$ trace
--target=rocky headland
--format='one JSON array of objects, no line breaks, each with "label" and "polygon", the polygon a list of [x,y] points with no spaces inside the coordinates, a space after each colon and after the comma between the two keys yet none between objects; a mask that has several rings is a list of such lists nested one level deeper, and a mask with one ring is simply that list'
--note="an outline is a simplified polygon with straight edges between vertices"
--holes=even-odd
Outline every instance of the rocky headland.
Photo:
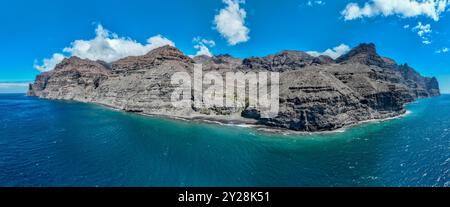
[{"label": "rocky headland", "polygon": [[[229,55],[188,57],[176,48],[168,46],[155,49],[144,56],[129,57],[110,63],[95,61],[73,57],[66,59],[56,66],[54,70],[40,74],[29,88],[28,95],[46,99],[69,100],[99,104],[130,112],[152,115],[191,119],[246,120],[266,126],[305,132],[328,131],[369,120],[394,117],[405,113],[404,105],[419,98],[440,96],[439,84],[436,78],[423,77],[407,64],[398,64],[392,59],[380,56],[377,52],[374,44],[362,44],[335,60],[327,56],[314,57],[304,52],[296,51],[285,51],[264,57],[255,57],[240,59]],[[192,105],[181,109],[173,106],[171,102],[171,95],[177,86],[171,84],[171,76],[177,72],[192,72],[196,63],[202,63],[204,72],[213,71],[220,73],[240,71],[244,73],[265,71],[280,72],[280,109],[278,115],[272,118],[263,118],[258,110],[249,107],[233,108],[197,108]]]}]

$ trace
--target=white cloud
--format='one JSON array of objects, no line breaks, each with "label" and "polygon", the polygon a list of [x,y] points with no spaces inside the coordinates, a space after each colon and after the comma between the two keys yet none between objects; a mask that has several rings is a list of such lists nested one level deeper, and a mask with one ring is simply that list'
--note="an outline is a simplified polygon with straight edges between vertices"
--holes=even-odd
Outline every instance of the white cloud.
[{"label": "white cloud", "polygon": [[52,58],[45,58],[43,61],[42,65],[39,65],[37,60],[35,60],[34,64],[34,68],[35,68],[40,71],[43,72],[49,71],[54,69],[56,65],[63,61],[65,58],[64,54],[56,53],[54,54],[53,54]]},{"label": "white cloud", "polygon": [[437,6],[438,4],[437,9],[438,13],[441,13],[446,11],[447,6],[449,6],[450,5],[450,1],[448,0],[437,0]]},{"label": "white cloud", "polygon": [[386,16],[397,15],[404,18],[409,17],[425,16],[434,20],[437,21],[439,20],[441,13],[445,12],[446,8],[450,5],[450,1],[446,0],[425,0],[421,1],[413,0],[371,0],[365,3],[363,7],[361,7],[356,3],[349,3],[346,7],[341,13],[344,17],[345,20],[353,20],[366,17],[372,17],[381,15]]},{"label": "white cloud", "polygon": [[421,37],[422,37],[426,34],[428,34],[432,32],[431,27],[431,25],[429,24],[423,25],[422,22],[418,22],[418,25],[413,28],[413,31],[418,31],[418,35]]},{"label": "white cloud", "polygon": [[[156,48],[168,45],[174,46],[175,44],[168,39],[160,35],[155,36],[148,39],[146,44],[144,45],[130,38],[120,37],[116,34],[109,31],[99,24],[96,29],[96,38],[89,40],[76,40],[72,42],[70,47],[63,48],[63,52],[68,54],[68,56],[77,56],[83,59],[88,59],[96,61],[101,60],[107,62],[112,62],[128,56],[136,56],[143,55]],[[56,65],[62,61],[65,57],[62,53],[55,53],[52,58],[43,60],[43,64],[40,65],[35,62],[34,67],[41,71],[48,71],[53,70]]]},{"label": "white cloud", "polygon": [[418,36],[422,39],[422,43],[427,45],[432,43],[431,42],[430,39],[429,39],[432,32],[431,26],[432,25],[428,24],[425,25],[421,23],[423,22],[418,22],[418,25],[413,28],[412,27],[412,31],[417,32]]},{"label": "white cloud", "polygon": [[197,52],[195,55],[191,55],[191,57],[197,57],[195,56],[205,55],[211,57],[213,56],[212,52],[208,49],[211,47],[215,47],[216,44],[215,41],[211,40],[203,39],[201,37],[197,37],[193,39],[193,42],[197,45],[194,45],[194,48],[199,50]]},{"label": "white cloud", "polygon": [[408,24],[406,25],[404,25],[403,28],[406,29],[410,28],[410,25]]},{"label": "white cloud", "polygon": [[327,49],[326,51],[322,52],[312,51],[308,51],[307,53],[315,57],[317,57],[321,55],[325,55],[329,56],[334,59],[336,59],[341,56],[347,53],[351,50],[349,46],[344,44],[342,44],[340,45],[335,47],[331,49]]},{"label": "white cloud", "polygon": [[312,6],[317,5],[321,6],[326,4],[326,2],[320,0],[316,0],[314,1],[309,1],[307,2],[307,6],[314,7]]},{"label": "white cloud", "polygon": [[214,22],[216,29],[223,37],[227,39],[228,43],[231,45],[235,45],[241,43],[246,42],[250,39],[249,34],[250,30],[245,26],[246,12],[244,9],[240,8],[240,4],[246,2],[243,0],[222,0],[227,6],[219,11],[219,13],[215,17]]},{"label": "white cloud", "polygon": [[30,83],[31,82],[0,82],[0,89],[12,89],[28,87]]},{"label": "white cloud", "polygon": [[449,48],[445,47],[441,49],[436,51],[436,53],[440,54],[443,53],[448,53],[450,51]]}]

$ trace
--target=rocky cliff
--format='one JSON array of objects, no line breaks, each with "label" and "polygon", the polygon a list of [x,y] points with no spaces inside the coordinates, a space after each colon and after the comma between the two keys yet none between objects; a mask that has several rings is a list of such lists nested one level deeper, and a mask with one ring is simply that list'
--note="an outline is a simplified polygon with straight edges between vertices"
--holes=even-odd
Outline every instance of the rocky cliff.
[{"label": "rocky cliff", "polygon": [[[130,57],[111,63],[98,62],[73,57],[62,62],[52,71],[43,73],[37,76],[35,83],[30,85],[28,95],[49,99],[71,100],[101,104],[131,112],[189,118],[214,116],[241,117],[255,120],[258,124],[300,131],[323,131],[335,129],[367,120],[392,117],[405,113],[404,104],[420,98],[440,95],[437,79],[423,77],[407,64],[399,65],[394,60],[378,55],[374,44],[362,44],[335,60],[327,56],[314,57],[300,51],[285,51],[264,57],[255,57],[243,59],[235,58],[229,55],[222,55],[213,57],[201,56],[191,59],[176,48],[167,46],[156,49],[143,56]],[[202,63],[204,71],[215,71],[222,74],[230,71],[246,73],[256,71],[265,71],[280,72],[280,110],[277,116],[272,118],[263,118],[258,110],[249,107],[233,108],[197,108],[192,105],[180,109],[172,106],[171,96],[177,85],[171,85],[171,76],[177,72],[185,72],[192,74],[195,63]]]}]

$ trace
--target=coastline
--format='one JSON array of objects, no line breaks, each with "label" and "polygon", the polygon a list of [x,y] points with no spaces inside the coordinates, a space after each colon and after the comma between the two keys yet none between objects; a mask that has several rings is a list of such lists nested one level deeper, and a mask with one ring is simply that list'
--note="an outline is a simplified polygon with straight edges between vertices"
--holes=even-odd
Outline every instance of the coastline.
[{"label": "coastline", "polygon": [[[259,132],[272,134],[283,135],[304,135],[325,134],[342,133],[350,128],[359,126],[363,124],[373,123],[380,122],[384,122],[405,117],[411,114],[411,111],[405,110],[398,112],[394,112],[387,114],[387,117],[381,118],[374,118],[372,119],[359,121],[351,124],[346,125],[342,127],[330,130],[318,131],[299,131],[291,130],[286,128],[282,128],[264,125],[258,123],[258,120],[235,116],[204,115],[197,115],[188,117],[168,115],[166,114],[153,114],[141,112],[136,112],[128,111],[112,106],[104,104],[93,102],[80,102],[85,103],[92,104],[118,111],[147,117],[160,118],[169,120],[173,120],[185,122],[190,122],[225,126],[256,129]],[[409,104],[416,103],[419,99],[409,103],[405,103],[405,107]],[[80,101],[72,100],[71,101],[78,102]]]},{"label": "coastline", "polygon": [[[316,131],[298,131],[282,128],[264,125],[258,123],[258,120],[246,118],[234,115],[227,116],[211,115],[194,115],[189,117],[183,116],[176,116],[164,114],[154,114],[139,112],[127,111],[117,107],[102,103],[73,100],[57,99],[50,99],[38,97],[37,98],[45,100],[67,101],[91,104],[107,108],[113,110],[147,117],[160,118],[170,120],[208,124],[234,127],[247,128],[253,129],[263,133],[282,135],[299,135],[301,136],[319,134],[325,134],[342,133],[349,129],[349,128],[356,127],[363,124],[389,121],[395,119],[399,119],[409,115],[413,112],[406,110],[398,112],[393,112],[385,115],[388,117],[380,118],[375,118],[367,120],[364,120],[349,124],[342,127],[330,130]],[[434,97],[428,97],[424,98],[420,98],[412,102],[406,103],[404,105],[405,108],[409,104],[417,103],[417,101],[423,99],[432,98]],[[35,96],[28,96],[26,93],[25,96],[32,97],[37,97]]]}]

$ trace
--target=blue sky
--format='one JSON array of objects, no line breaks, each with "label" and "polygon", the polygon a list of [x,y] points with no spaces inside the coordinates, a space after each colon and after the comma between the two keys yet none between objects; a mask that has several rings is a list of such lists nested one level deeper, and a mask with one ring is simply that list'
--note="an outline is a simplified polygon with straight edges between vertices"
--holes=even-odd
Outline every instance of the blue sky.
[{"label": "blue sky", "polygon": [[[408,63],[424,75],[438,77],[443,92],[450,93],[450,52],[445,48],[450,48],[450,4],[445,0],[325,0],[319,1],[297,0],[248,0],[244,1],[232,0],[141,0],[120,1],[116,0],[80,0],[76,2],[47,0],[33,1],[15,0],[17,1],[0,1],[0,22],[2,26],[0,34],[0,91],[16,91],[19,84],[10,83],[32,81],[40,71],[36,69],[49,70],[42,64],[45,58],[50,59],[56,53],[67,57],[74,54],[102,59],[107,52],[103,51],[99,54],[80,50],[82,44],[95,45],[102,49],[102,40],[94,41],[99,25],[103,25],[103,31],[107,33],[103,40],[119,40],[124,46],[135,41],[133,52],[143,52],[162,43],[172,43],[188,55],[203,54],[230,54],[237,57],[262,56],[286,49],[321,52],[343,44],[353,47],[363,42],[372,42],[376,44],[380,54],[395,59],[399,63]],[[112,58],[119,58],[123,51],[115,52]],[[151,37],[157,37],[154,42],[146,41]],[[77,39],[79,44],[73,44]],[[69,48],[64,53],[63,48]]]}]

